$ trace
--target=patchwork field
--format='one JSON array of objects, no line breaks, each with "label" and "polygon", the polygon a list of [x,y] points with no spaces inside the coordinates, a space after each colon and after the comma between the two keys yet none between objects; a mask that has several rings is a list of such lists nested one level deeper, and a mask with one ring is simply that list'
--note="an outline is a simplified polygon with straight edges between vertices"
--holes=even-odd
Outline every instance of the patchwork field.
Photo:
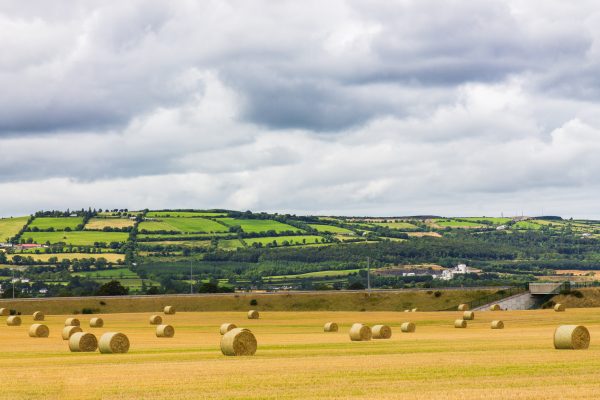
[{"label": "patchwork field", "polygon": [[276,221],[272,220],[250,219],[219,218],[218,220],[228,226],[240,226],[245,233],[257,233],[271,231],[279,232],[290,231],[296,231],[301,232],[301,229]]},{"label": "patchwork field", "polygon": [[67,244],[78,246],[91,246],[98,242],[108,243],[115,242],[125,242],[128,238],[128,233],[116,232],[77,231],[71,232],[26,232],[22,237],[26,240],[30,238],[36,243],[43,244],[47,242],[54,243],[59,243],[63,242]]},{"label": "patchwork field", "polygon": [[301,235],[297,236],[283,236],[271,237],[251,238],[247,238],[243,240],[250,246],[254,243],[260,243],[265,246],[269,244],[277,243],[278,246],[283,244],[283,242],[287,242],[291,245],[297,245],[321,243],[322,237],[313,235]]},{"label": "patchwork field", "polygon": [[244,246],[242,242],[238,239],[228,239],[224,240],[219,240],[218,242],[218,246],[220,249],[227,250],[235,250],[238,248],[243,248]]},{"label": "patchwork field", "polygon": [[29,226],[31,228],[37,228],[41,230],[46,230],[52,228],[59,231],[65,230],[67,228],[74,230],[79,225],[83,223],[83,217],[40,217],[34,219]]},{"label": "patchwork field", "polygon": [[[192,399],[203,398],[254,399],[365,398],[394,399],[400,396],[415,399],[538,399],[593,398],[600,389],[597,377],[600,367],[600,321],[600,309],[578,309],[560,313],[544,311],[480,312],[466,329],[454,329],[452,323],[460,314],[456,312],[413,313],[381,312],[261,312],[260,320],[247,320],[244,312],[181,313],[163,318],[175,327],[175,338],[155,338],[154,327],[147,324],[148,313],[103,315],[105,328],[84,328],[98,336],[105,332],[117,331],[125,333],[132,343],[129,354],[70,353],[60,334],[66,315],[50,315],[46,322],[50,329],[50,338],[30,339],[26,332],[33,319],[25,315],[21,327],[0,326],[0,364],[4,381],[2,396],[6,398],[50,399],[123,399],[128,398],[161,399]],[[254,357],[224,357],[219,350],[219,324],[229,322],[251,329],[258,341],[258,351]],[[586,324],[593,339],[589,349],[579,351],[555,350],[552,345],[553,330],[560,324]],[[350,342],[347,331],[353,322],[389,324],[393,330],[392,339],[363,342]],[[398,326],[407,319],[417,324],[416,333],[402,334]],[[322,326],[329,320],[341,325],[338,333],[324,333]],[[505,330],[490,330],[489,323],[494,318],[502,318],[506,326]],[[80,316],[83,326],[87,327],[89,316]]]},{"label": "patchwork field", "polygon": [[436,219],[431,222],[433,226],[444,228],[448,227],[455,228],[479,228],[483,226],[479,223],[468,221],[462,221],[451,219]]},{"label": "patchwork field", "polygon": [[0,243],[16,235],[25,225],[29,217],[17,217],[13,218],[4,218],[0,219]]},{"label": "patchwork field", "polygon": [[140,223],[138,227],[139,231],[155,232],[160,231],[174,231],[188,233],[228,232],[228,227],[211,220],[203,218],[185,218],[173,217],[171,218],[162,218],[158,221],[145,221]]},{"label": "patchwork field", "polygon": [[349,229],[331,225],[319,224],[309,224],[309,226],[316,230],[320,233],[329,233],[345,235],[356,235],[356,233]]},{"label": "patchwork field", "polygon": [[387,227],[391,229],[404,230],[415,230],[419,228],[415,225],[407,222],[398,221],[394,221],[396,222],[387,222],[375,223],[371,223],[371,225],[378,226],[382,226]]},{"label": "patchwork field", "polygon": [[68,259],[71,260],[75,259],[92,258],[98,259],[99,258],[105,258],[109,262],[115,263],[121,261],[125,259],[125,254],[107,253],[58,253],[54,254],[50,253],[42,253],[38,254],[32,253],[24,253],[20,254],[9,255],[10,260],[16,256],[27,257],[31,256],[34,260],[39,261],[46,262],[50,259],[55,257],[60,261],[64,259]]},{"label": "patchwork field", "polygon": [[136,221],[128,219],[120,218],[93,218],[89,220],[84,229],[89,230],[101,230],[105,228],[125,228],[134,226],[135,222]]},{"label": "patchwork field", "polygon": [[212,217],[225,216],[227,213],[211,212],[204,212],[182,211],[151,211],[146,214],[146,216],[151,218],[160,217]]}]

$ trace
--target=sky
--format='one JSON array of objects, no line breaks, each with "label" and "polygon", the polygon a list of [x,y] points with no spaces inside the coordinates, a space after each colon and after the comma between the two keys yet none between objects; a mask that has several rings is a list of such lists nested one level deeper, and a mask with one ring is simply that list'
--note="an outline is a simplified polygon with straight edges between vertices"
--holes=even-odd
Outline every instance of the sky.
[{"label": "sky", "polygon": [[210,0],[196,1],[39,1],[3,0],[0,9],[0,216],[29,214],[41,209],[116,208],[220,208],[302,214],[391,216],[418,215],[472,216],[549,215],[600,219],[600,8],[595,1],[530,0],[438,1],[425,0],[313,1]]}]

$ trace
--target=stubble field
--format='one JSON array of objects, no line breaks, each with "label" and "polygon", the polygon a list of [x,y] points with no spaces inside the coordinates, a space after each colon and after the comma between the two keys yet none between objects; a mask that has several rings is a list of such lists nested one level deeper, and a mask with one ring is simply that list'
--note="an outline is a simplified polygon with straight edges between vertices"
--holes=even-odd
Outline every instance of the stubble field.
[{"label": "stubble field", "polygon": [[[83,329],[99,334],[109,331],[121,331],[129,336],[132,348],[128,354],[70,353],[60,334],[65,316],[50,316],[46,318],[51,334],[47,339],[30,339],[26,333],[32,317],[24,316],[20,327],[0,325],[0,366],[4,382],[0,398],[57,399],[122,399],[126,398],[169,399],[223,398],[248,399],[366,398],[465,399],[516,398],[520,399],[591,398],[600,390],[600,343],[594,342],[600,332],[600,309],[573,309],[563,313],[548,311],[479,312],[467,329],[454,329],[452,323],[461,314],[457,312],[298,312],[262,312],[260,320],[247,320],[243,312],[180,313],[162,318],[177,329],[174,339],[155,338],[153,327],[148,324],[148,313],[101,315],[105,320],[105,329]],[[260,345],[255,357],[224,357],[220,352],[218,327],[225,321],[252,329]],[[551,344],[555,326],[571,323],[583,324],[589,328],[592,338],[590,349],[578,351],[555,350]],[[353,322],[390,324],[394,331],[391,339],[366,342],[350,342],[347,331]],[[400,333],[399,325],[408,319],[418,324],[415,334]],[[321,328],[326,321],[336,321],[340,326],[339,333],[324,333]],[[492,319],[503,319],[506,325],[505,330],[490,330],[489,324]],[[78,316],[86,327],[89,316]]]}]

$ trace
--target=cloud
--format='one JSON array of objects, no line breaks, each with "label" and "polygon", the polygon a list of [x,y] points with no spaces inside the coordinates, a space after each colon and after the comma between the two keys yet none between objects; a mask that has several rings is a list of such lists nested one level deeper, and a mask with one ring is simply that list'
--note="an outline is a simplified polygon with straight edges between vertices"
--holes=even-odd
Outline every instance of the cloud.
[{"label": "cloud", "polygon": [[0,88],[0,215],[27,213],[43,208],[118,207],[221,207],[314,213],[393,215],[445,213],[466,215],[519,212],[598,216],[592,200],[600,190],[599,174],[600,112],[597,72],[600,60],[600,14],[592,1],[572,5],[561,2],[452,1],[318,2],[219,1],[209,2],[138,1],[120,3],[92,2],[77,5],[39,2],[34,12],[17,1],[0,4]]}]

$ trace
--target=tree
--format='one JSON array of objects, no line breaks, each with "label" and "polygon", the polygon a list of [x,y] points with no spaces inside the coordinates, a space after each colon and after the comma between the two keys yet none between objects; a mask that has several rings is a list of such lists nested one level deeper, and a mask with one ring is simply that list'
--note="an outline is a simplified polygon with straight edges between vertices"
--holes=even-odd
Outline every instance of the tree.
[{"label": "tree", "polygon": [[103,296],[115,296],[126,295],[129,293],[129,289],[122,286],[120,282],[115,280],[109,282],[102,285],[98,290],[96,295]]}]

